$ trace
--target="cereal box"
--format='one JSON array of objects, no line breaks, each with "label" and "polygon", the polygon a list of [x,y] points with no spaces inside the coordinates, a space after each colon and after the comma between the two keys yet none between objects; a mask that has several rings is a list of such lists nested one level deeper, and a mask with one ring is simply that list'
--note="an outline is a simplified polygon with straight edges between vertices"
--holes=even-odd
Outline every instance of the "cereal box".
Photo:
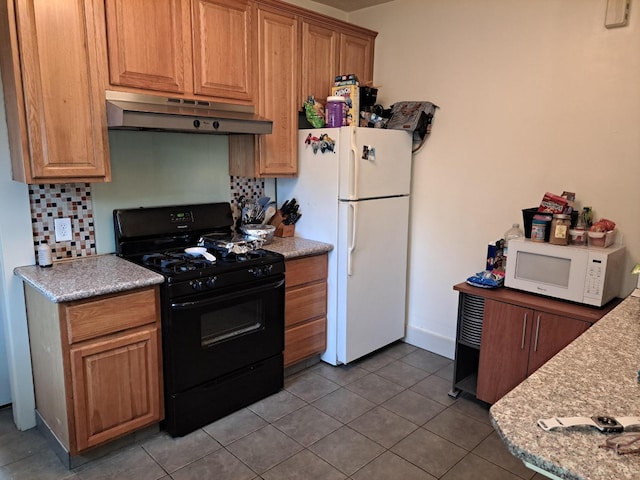
[{"label": "cereal box", "polygon": [[342,86],[333,86],[331,94],[333,96],[340,96],[345,97],[345,109],[346,107],[345,125],[358,125],[359,113],[359,86],[355,85],[344,85]]}]

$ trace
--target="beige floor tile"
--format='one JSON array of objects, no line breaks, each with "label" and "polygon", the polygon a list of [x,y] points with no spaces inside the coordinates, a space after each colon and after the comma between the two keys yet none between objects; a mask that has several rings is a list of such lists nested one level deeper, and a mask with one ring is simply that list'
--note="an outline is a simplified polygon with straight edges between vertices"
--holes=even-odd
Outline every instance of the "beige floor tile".
[{"label": "beige floor tile", "polygon": [[388,451],[387,451],[359,470],[350,477],[354,480],[388,480],[392,479],[405,480],[436,480],[436,478],[404,459]]},{"label": "beige floor tile", "polygon": [[350,427],[374,441],[382,445],[386,448],[390,448],[418,428],[418,426],[394,413],[382,407],[377,407],[364,414],[348,424]]},{"label": "beige floor tile", "polygon": [[373,408],[375,404],[364,398],[344,388],[341,388],[312,403],[313,405],[322,411],[343,423],[347,423],[351,421]]},{"label": "beige floor tile", "polygon": [[229,451],[252,469],[255,473],[261,474],[283,461],[297,453],[303,449],[301,445],[271,425],[268,425],[234,442],[226,447]]},{"label": "beige floor tile", "polygon": [[383,447],[350,428],[345,426],[332,433],[309,447],[314,453],[347,475],[351,475],[385,451]]}]

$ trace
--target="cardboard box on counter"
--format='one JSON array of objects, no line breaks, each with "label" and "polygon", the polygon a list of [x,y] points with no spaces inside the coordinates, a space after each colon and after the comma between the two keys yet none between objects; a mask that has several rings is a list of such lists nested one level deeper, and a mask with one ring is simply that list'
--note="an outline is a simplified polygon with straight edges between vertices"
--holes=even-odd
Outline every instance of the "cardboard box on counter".
[{"label": "cardboard box on counter", "polygon": [[269,223],[277,228],[276,229],[273,235],[280,237],[293,237],[295,234],[295,225],[288,225],[284,224],[284,219],[282,215],[280,210],[277,210],[276,214],[274,215]]},{"label": "cardboard box on counter", "polygon": [[504,245],[504,241],[501,239],[493,243],[488,245],[487,258],[486,266],[486,270],[490,271],[495,269],[499,270],[503,270]]},{"label": "cardboard box on counter", "polygon": [[344,97],[347,108],[346,115],[346,125],[358,125],[359,121],[359,108],[360,104],[359,99],[359,85],[344,85],[342,86],[332,86],[331,95]]}]

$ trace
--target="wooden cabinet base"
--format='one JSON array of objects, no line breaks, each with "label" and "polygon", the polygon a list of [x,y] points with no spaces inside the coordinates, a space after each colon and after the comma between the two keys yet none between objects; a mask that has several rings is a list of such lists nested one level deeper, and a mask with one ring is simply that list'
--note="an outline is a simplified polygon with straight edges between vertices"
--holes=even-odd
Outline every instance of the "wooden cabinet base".
[{"label": "wooden cabinet base", "polygon": [[[595,308],[565,302],[504,288],[493,290],[486,290],[459,283],[453,288],[460,293],[453,385],[450,396],[456,397],[459,391],[471,392],[478,399],[490,404],[494,403],[525,379],[617,305],[620,299],[614,300],[602,308]],[[481,340],[475,339],[481,327]],[[467,309],[467,299],[471,306]]]},{"label": "wooden cabinet base", "polygon": [[285,326],[285,340],[284,365],[287,367],[321,353],[326,350],[328,254],[317,255],[291,259],[286,261]]},{"label": "wooden cabinet base", "polygon": [[84,454],[89,450],[117,439],[162,420],[164,411],[162,391],[159,289],[155,287],[65,303],[54,303],[32,287],[26,285],[25,290],[36,405],[39,416],[69,458]]}]

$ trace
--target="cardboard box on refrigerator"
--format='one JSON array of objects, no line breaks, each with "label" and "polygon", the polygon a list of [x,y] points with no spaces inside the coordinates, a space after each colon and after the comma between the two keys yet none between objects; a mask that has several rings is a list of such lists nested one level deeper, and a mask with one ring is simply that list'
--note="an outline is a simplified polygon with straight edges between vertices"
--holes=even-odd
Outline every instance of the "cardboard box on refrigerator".
[{"label": "cardboard box on refrigerator", "polygon": [[359,85],[342,85],[340,86],[332,86],[331,96],[341,96],[345,98],[346,112],[346,125],[359,125]]}]

